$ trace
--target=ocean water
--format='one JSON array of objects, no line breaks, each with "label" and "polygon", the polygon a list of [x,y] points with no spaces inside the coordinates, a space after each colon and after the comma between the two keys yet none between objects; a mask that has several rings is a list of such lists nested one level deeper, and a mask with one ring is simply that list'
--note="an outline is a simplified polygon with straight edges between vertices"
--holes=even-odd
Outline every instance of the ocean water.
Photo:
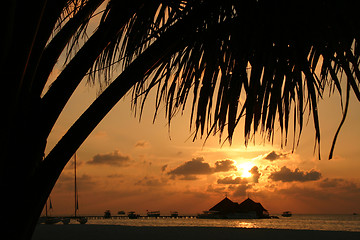
[{"label": "ocean water", "polygon": [[243,228],[258,228],[281,229],[313,230],[336,231],[345,231],[360,232],[360,215],[297,215],[295,214],[291,217],[285,217],[279,216],[279,219],[207,219],[185,218],[149,218],[129,219],[125,218],[121,219],[89,219],[88,224],[120,225],[131,226],[150,226],[161,227],[172,226],[179,227],[183,226],[190,227],[220,227]]}]

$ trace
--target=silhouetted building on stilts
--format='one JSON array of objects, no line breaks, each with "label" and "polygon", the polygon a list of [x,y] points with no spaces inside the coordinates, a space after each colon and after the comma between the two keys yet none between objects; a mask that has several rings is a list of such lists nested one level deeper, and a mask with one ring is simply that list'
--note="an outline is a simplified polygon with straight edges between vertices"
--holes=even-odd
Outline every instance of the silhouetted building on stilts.
[{"label": "silhouetted building on stilts", "polygon": [[269,214],[267,210],[259,203],[253,201],[252,199],[248,198],[239,204],[230,200],[229,198],[225,197],[224,199],[214,206],[207,211],[202,214],[198,215],[199,218],[218,219],[252,219],[265,218],[269,218]]}]

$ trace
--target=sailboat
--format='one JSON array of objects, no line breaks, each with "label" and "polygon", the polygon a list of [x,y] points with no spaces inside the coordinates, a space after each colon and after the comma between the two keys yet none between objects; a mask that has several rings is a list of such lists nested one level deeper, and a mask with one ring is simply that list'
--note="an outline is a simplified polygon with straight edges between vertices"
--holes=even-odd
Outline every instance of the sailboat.
[{"label": "sailboat", "polygon": [[77,182],[77,178],[76,171],[77,173],[76,166],[76,152],[74,155],[74,194],[75,199],[74,204],[75,204],[74,209],[74,215],[77,220],[80,224],[84,224],[87,223],[88,219],[86,217],[82,217],[78,215],[79,208],[78,195]]},{"label": "sailboat", "polygon": [[[48,211],[49,209],[49,211],[53,209],[52,205],[51,198],[49,197],[45,204],[45,217],[43,217],[41,218],[41,222],[45,223],[46,224],[53,224],[57,223],[61,221],[61,218],[57,217],[52,217],[48,215]],[[47,203],[49,200],[49,207],[48,209],[48,204]]]},{"label": "sailboat", "polygon": [[[57,223],[61,221],[61,218],[57,217],[55,217],[49,216],[48,212],[48,210],[50,214],[50,211],[54,209],[53,208],[50,195],[49,196],[45,203],[45,216],[40,217],[38,221],[38,223],[53,224]],[[49,209],[48,206],[48,201],[49,203]]]}]

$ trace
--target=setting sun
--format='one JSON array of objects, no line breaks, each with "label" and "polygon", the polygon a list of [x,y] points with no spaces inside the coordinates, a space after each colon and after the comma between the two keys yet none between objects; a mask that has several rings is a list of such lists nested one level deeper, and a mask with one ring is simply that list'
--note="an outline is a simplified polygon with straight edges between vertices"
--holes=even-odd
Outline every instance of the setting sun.
[{"label": "setting sun", "polygon": [[254,166],[255,165],[251,162],[245,162],[237,165],[238,170],[241,174],[241,177],[244,178],[248,178],[252,176],[252,173],[251,175],[250,171]]}]

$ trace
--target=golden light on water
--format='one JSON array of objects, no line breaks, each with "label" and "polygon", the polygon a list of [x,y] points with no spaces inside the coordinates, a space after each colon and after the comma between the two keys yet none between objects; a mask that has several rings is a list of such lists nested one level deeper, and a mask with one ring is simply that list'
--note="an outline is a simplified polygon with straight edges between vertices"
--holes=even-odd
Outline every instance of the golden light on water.
[{"label": "golden light on water", "polygon": [[256,228],[256,224],[252,222],[246,222],[241,221],[237,222],[235,227],[240,228]]}]

